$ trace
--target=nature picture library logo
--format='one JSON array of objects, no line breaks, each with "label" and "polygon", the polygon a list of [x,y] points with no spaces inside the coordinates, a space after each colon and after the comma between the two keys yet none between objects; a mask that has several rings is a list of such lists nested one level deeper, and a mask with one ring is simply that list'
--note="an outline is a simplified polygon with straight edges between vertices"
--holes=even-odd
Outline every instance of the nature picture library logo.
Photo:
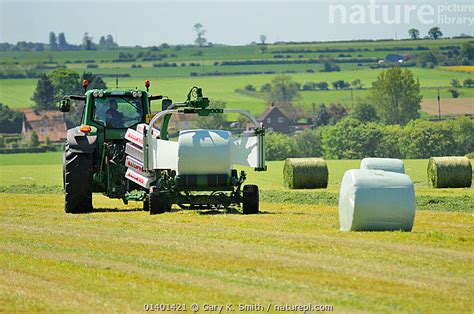
[{"label": "nature picture library logo", "polygon": [[445,2],[439,2],[433,1],[422,3],[414,1],[412,2],[393,2],[385,1],[369,0],[367,1],[333,1],[329,3],[328,11],[330,24],[370,24],[377,25],[410,24],[415,23],[445,25],[463,25],[474,26],[474,2],[457,2],[453,1]]}]

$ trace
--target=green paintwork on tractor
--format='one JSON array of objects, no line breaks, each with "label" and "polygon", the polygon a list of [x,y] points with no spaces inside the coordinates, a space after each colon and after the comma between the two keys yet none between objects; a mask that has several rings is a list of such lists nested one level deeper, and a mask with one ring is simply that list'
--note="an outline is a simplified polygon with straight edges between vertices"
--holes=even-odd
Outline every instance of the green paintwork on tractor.
[{"label": "green paintwork on tractor", "polygon": [[[112,97],[133,97],[132,94],[134,92],[139,92],[143,95],[141,97],[143,109],[143,120],[135,124],[147,122],[145,116],[151,114],[151,110],[146,91],[133,89],[134,90],[100,90],[94,89],[86,92],[86,102],[83,116],[81,122],[82,125],[87,125],[96,127],[98,130],[98,134],[101,138],[101,141],[99,141],[99,145],[106,141],[123,139],[128,128],[129,127],[121,128],[107,128],[93,119],[94,100],[99,97],[94,97],[94,92],[103,93],[103,96],[99,99],[104,99]],[[108,132],[104,132],[105,129]]]},{"label": "green paintwork on tractor", "polygon": [[[97,136],[97,149],[94,160],[93,191],[105,193],[109,197],[115,198],[130,199],[142,198],[144,196],[132,194],[131,197],[127,197],[130,188],[128,180],[124,180],[124,176],[126,169],[124,164],[114,164],[109,162],[112,156],[115,152],[111,151],[115,147],[107,144],[121,142],[125,143],[124,137],[128,128],[135,128],[137,124],[148,122],[146,118],[151,116],[151,108],[147,91],[135,89],[125,90],[104,90],[94,89],[85,92],[85,105],[81,121],[81,126],[87,125],[91,127],[91,132],[84,135],[89,136]],[[105,101],[112,98],[133,98],[135,101],[140,99],[142,113],[141,118],[131,125],[121,128],[115,128],[109,127],[94,119],[95,102],[98,99]],[[141,97],[133,97],[133,93],[141,93]],[[80,130],[80,125],[76,129]],[[96,97],[93,95],[101,95]]]}]

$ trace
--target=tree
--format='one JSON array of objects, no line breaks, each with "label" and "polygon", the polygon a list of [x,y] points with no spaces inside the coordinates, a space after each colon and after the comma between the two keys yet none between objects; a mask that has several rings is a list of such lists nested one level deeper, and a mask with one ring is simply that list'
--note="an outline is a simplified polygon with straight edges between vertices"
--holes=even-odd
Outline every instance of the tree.
[{"label": "tree", "polygon": [[32,132],[28,141],[29,146],[34,147],[38,147],[40,143],[39,140],[38,136],[36,132],[37,131],[32,131]]},{"label": "tree", "polygon": [[299,97],[299,91],[301,86],[298,82],[293,81],[291,77],[287,75],[277,75],[272,81],[272,85],[267,97],[269,104],[274,105],[280,109],[289,119],[295,121],[303,117],[304,113],[301,107],[297,107],[293,106],[292,101]]},{"label": "tree", "polygon": [[375,107],[372,105],[368,103],[362,102],[364,103],[359,103],[355,105],[351,114],[352,117],[357,120],[363,122],[374,122],[378,120],[378,118]]},{"label": "tree", "polygon": [[340,67],[337,65],[335,63],[334,59],[330,58],[322,57],[321,56],[320,61],[323,65],[323,70],[322,68],[321,72],[335,72],[340,71]]},{"label": "tree", "polygon": [[459,92],[456,88],[452,88],[448,90],[451,94],[453,98],[458,98],[460,94]]},{"label": "tree", "polygon": [[341,90],[346,89],[350,87],[350,84],[347,82],[343,80],[339,80],[332,83],[334,89]]},{"label": "tree", "polygon": [[428,35],[430,38],[435,40],[443,36],[443,34],[440,29],[439,27],[433,27],[428,31]]},{"label": "tree", "polygon": [[428,51],[420,54],[417,58],[417,66],[422,67],[432,68],[432,67],[437,65],[439,63],[437,54],[433,51]]},{"label": "tree", "polygon": [[21,112],[10,109],[9,107],[0,103],[0,133],[20,133],[22,128],[23,115]]},{"label": "tree", "polygon": [[247,84],[244,88],[244,90],[251,92],[255,92],[256,90],[256,88],[251,84]]},{"label": "tree", "polygon": [[356,79],[351,82],[351,86],[355,89],[362,89],[363,85],[364,84],[362,84],[360,79]]},{"label": "tree", "polygon": [[474,136],[472,136],[474,133],[474,121],[466,116],[461,116],[454,120],[449,121],[449,122],[453,129],[458,149],[457,155],[464,155],[468,153],[474,152]]},{"label": "tree", "polygon": [[342,105],[338,103],[337,104],[331,103],[328,108],[328,112],[331,118],[329,119],[330,124],[335,124],[347,115],[347,109]]},{"label": "tree", "polygon": [[69,45],[66,40],[65,36],[66,35],[62,32],[58,34],[58,46],[59,50],[67,50],[69,49]]},{"label": "tree", "polygon": [[[208,116],[204,117],[200,117],[194,121],[193,122],[193,127],[201,129],[222,129],[224,125],[226,120],[224,115],[222,114],[211,114]],[[220,109],[224,109],[225,107],[225,102],[220,100],[211,100],[209,107],[210,108]]]},{"label": "tree", "polygon": [[283,160],[290,157],[297,157],[297,145],[294,137],[275,132],[271,132],[265,136],[265,156],[267,160]]},{"label": "tree", "polygon": [[420,31],[418,29],[412,28],[413,29],[409,29],[408,32],[409,35],[412,40],[416,40],[419,39],[420,35]]},{"label": "tree", "polygon": [[307,82],[303,84],[302,89],[304,91],[311,91],[315,90],[315,83],[313,82]]},{"label": "tree", "polygon": [[326,158],[331,159],[359,159],[367,157],[372,157],[376,156],[376,150],[381,140],[382,134],[377,124],[372,123],[364,124],[356,120],[348,118],[343,120],[335,125],[327,127],[323,129],[323,148]]},{"label": "tree", "polygon": [[104,39],[104,36],[101,37],[102,44],[102,48],[109,49],[114,49],[118,47],[118,44],[114,42],[113,37],[111,34],[108,34]]},{"label": "tree", "polygon": [[93,50],[93,46],[92,37],[86,32],[85,34],[84,32],[82,47],[86,50]]},{"label": "tree", "polygon": [[31,99],[33,100],[37,109],[43,110],[54,109],[56,101],[55,90],[54,86],[49,77],[44,73],[39,79],[37,83],[36,89]]},{"label": "tree", "polygon": [[470,88],[474,86],[474,79],[468,78],[464,80],[463,83],[463,87],[468,88]]},{"label": "tree", "polygon": [[55,102],[59,102],[64,95],[77,94],[82,94],[82,86],[80,82],[79,74],[72,70],[63,68],[58,68],[50,72],[48,76],[54,86],[55,94]]},{"label": "tree", "polygon": [[105,41],[105,37],[103,36],[101,36],[99,40],[99,47],[104,48],[106,43]]},{"label": "tree", "polygon": [[196,37],[195,42],[199,47],[203,47],[206,44],[207,40],[204,36],[206,32],[207,31],[203,29],[203,25],[199,23],[194,24],[194,28],[196,32],[197,38]]},{"label": "tree", "polygon": [[313,123],[317,126],[321,126],[328,125],[330,121],[331,116],[328,111],[327,107],[323,104],[322,104],[318,106],[313,105],[314,107],[314,114]]},{"label": "tree", "polygon": [[57,50],[58,47],[57,40],[56,36],[54,32],[50,32],[49,35],[49,46],[51,50]]},{"label": "tree", "polygon": [[472,64],[472,62],[474,59],[474,44],[470,42],[464,42],[461,47],[460,56],[462,59],[466,59],[468,62]]},{"label": "tree", "polygon": [[297,147],[298,157],[317,157],[322,156],[323,152],[322,151],[322,135],[320,130],[315,130],[317,131],[307,129],[302,132],[296,135],[296,143]]},{"label": "tree", "polygon": [[323,81],[321,82],[319,82],[315,83],[315,88],[321,90],[328,90],[329,88],[328,83]]},{"label": "tree", "polygon": [[261,92],[270,92],[272,87],[270,83],[266,83],[262,85],[260,89]]},{"label": "tree", "polygon": [[453,88],[460,88],[462,87],[459,80],[457,79],[452,79],[450,83]]},{"label": "tree", "polygon": [[452,156],[457,154],[456,146],[456,141],[453,129],[448,122],[432,122],[421,120],[415,120],[406,125],[402,132],[402,135],[400,139],[400,149],[405,158],[414,159],[428,158],[432,156]]},{"label": "tree", "polygon": [[81,80],[87,80],[89,84],[89,86],[88,84],[89,89],[105,89],[108,87],[107,86],[104,80],[98,75],[88,72],[84,72],[81,77]]},{"label": "tree", "polygon": [[379,142],[375,152],[375,156],[385,158],[404,158],[400,150],[400,144],[399,144],[403,129],[400,125],[378,125],[381,132],[381,138]]},{"label": "tree", "polygon": [[265,45],[266,43],[267,38],[266,35],[262,34],[261,36],[260,34],[260,41],[262,45]]},{"label": "tree", "polygon": [[404,125],[411,120],[419,117],[419,110],[422,97],[420,93],[420,85],[419,80],[415,80],[411,71],[407,69],[403,70],[398,67],[381,71],[376,81],[372,85],[370,96],[372,103],[375,107],[380,117],[388,124],[397,124]]},{"label": "tree", "polygon": [[299,97],[300,84],[294,81],[291,76],[285,75],[278,75],[273,79],[269,96],[269,102],[276,103],[274,104],[291,103],[295,98]]}]

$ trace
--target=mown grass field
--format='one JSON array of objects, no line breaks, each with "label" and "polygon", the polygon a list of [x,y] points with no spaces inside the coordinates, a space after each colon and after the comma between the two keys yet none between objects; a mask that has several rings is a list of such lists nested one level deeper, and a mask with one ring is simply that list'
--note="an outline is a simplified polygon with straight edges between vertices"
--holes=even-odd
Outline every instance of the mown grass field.
[{"label": "mown grass field", "polygon": [[336,312],[469,312],[472,308],[473,279],[472,271],[473,253],[472,213],[418,211],[413,232],[373,232],[339,233],[335,206],[262,203],[263,214],[246,217],[238,214],[213,214],[179,211],[152,217],[131,206],[122,206],[101,197],[94,202],[99,211],[88,215],[67,215],[61,212],[62,198],[57,195],[38,195],[2,194],[0,230],[0,311],[78,311],[85,312],[108,311],[142,311],[144,303],[181,303],[214,304],[249,304],[253,303],[292,304],[312,303],[333,305]]},{"label": "mown grass field", "polygon": [[299,304],[306,303],[332,305],[337,312],[469,312],[473,307],[474,277],[472,271],[474,252],[473,189],[430,189],[425,180],[426,160],[406,160],[406,168],[416,185],[417,211],[413,232],[363,232],[343,233],[338,230],[337,198],[338,186],[345,169],[359,167],[359,161],[328,161],[330,185],[327,190],[287,191],[282,184],[282,162],[268,162],[268,173],[249,172],[248,182],[258,183],[262,190],[261,215],[244,216],[235,211],[184,211],[176,209],[163,215],[151,216],[141,210],[141,203],[132,202],[128,205],[98,195],[94,196],[95,213],[81,215],[66,215],[63,211],[63,197],[60,192],[61,178],[61,153],[0,155],[0,311],[75,311],[85,312],[108,311],[142,311],[145,303],[186,303],[189,311],[190,304],[232,304],[236,308],[241,304]]}]

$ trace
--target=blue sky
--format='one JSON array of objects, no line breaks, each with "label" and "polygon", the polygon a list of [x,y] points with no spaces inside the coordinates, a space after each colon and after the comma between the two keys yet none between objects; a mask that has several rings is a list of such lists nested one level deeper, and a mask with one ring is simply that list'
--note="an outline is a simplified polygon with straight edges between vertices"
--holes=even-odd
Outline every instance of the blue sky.
[{"label": "blue sky", "polygon": [[[121,45],[155,45],[165,42],[173,44],[183,44],[192,43],[195,37],[193,25],[198,22],[204,25],[207,32],[205,37],[211,42],[235,45],[244,44],[259,40],[260,34],[265,34],[269,42],[280,41],[316,41],[391,38],[406,38],[408,28],[419,28],[423,36],[432,26],[439,26],[446,36],[452,36],[464,33],[472,35],[474,27],[474,6],[471,1],[458,0],[452,1],[405,1],[372,0],[358,1],[228,1],[144,1],[88,0],[79,1],[17,0],[0,0],[0,42],[13,42],[22,41],[47,42],[49,31],[65,32],[68,42],[76,44],[80,43],[84,32],[88,32],[97,42],[101,35],[112,34]],[[392,21],[374,24],[370,18],[370,3],[380,6],[374,12],[373,19],[382,20],[383,5]],[[415,10],[434,11],[429,20],[433,23],[426,23],[426,12],[422,12],[424,20],[420,20]],[[331,5],[342,5],[336,12],[332,22],[330,17]],[[401,7],[401,15],[398,21],[392,22],[397,10],[397,5]],[[403,14],[405,6],[415,6],[411,14]],[[450,12],[446,4],[458,4]],[[346,14],[346,21],[342,20],[342,14]],[[352,15],[352,22],[348,19]]]}]

